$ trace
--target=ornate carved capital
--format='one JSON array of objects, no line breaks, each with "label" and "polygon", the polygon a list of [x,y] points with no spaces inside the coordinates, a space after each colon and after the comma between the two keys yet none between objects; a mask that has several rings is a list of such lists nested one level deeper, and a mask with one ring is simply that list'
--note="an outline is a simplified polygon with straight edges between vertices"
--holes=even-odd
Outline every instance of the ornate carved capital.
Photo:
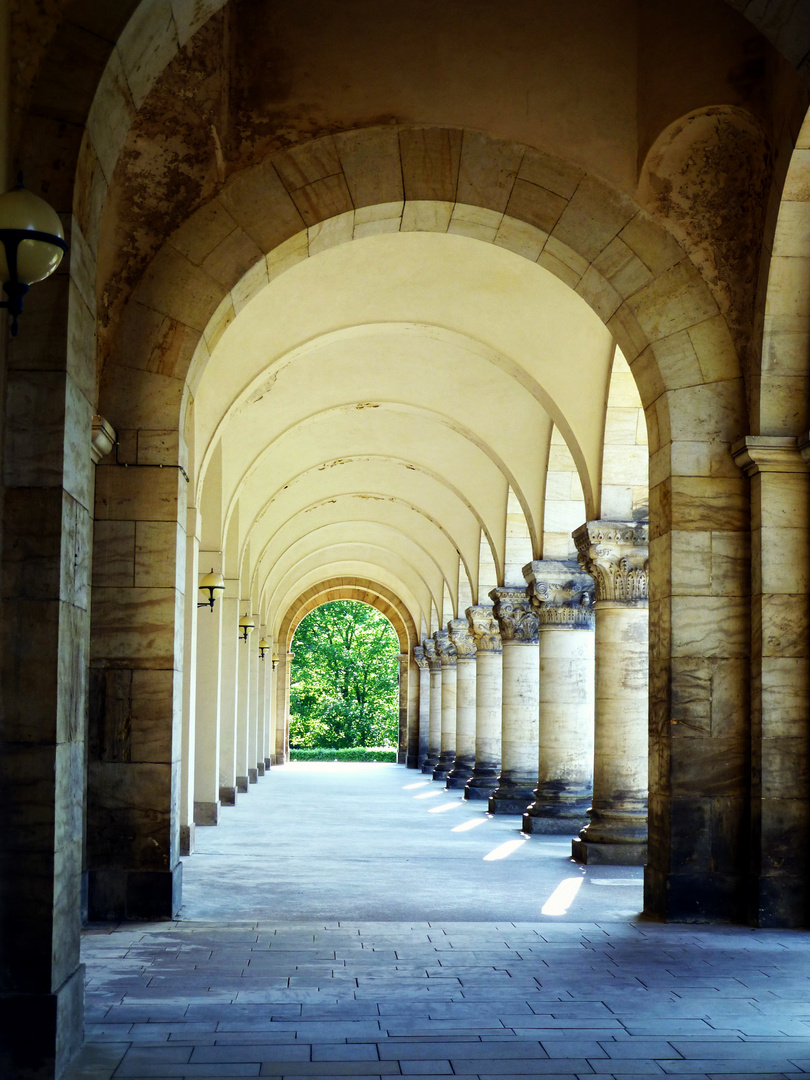
[{"label": "ornate carved capital", "polygon": [[445,630],[437,630],[433,635],[441,662],[442,667],[455,667],[457,658],[456,648],[450,639],[449,631]]},{"label": "ornate carved capital", "polygon": [[621,601],[627,603],[646,603],[648,599],[648,523],[593,521],[580,526],[573,534],[580,564],[595,581],[596,600]]},{"label": "ornate carved capital", "polygon": [[448,622],[447,627],[459,661],[463,660],[474,659],[476,655],[476,645],[466,619],[455,619]]},{"label": "ornate carved capital", "polygon": [[593,579],[574,562],[544,560],[534,561],[522,569],[527,582],[527,591],[533,608],[537,613],[540,627],[553,626],[562,628],[593,629],[594,623],[593,609],[594,589]]},{"label": "ornate carved capital", "polygon": [[427,662],[431,673],[441,672],[441,660],[438,653],[435,641],[431,638],[426,638],[423,644],[424,651],[427,658]]},{"label": "ornate carved capital", "polygon": [[413,655],[416,662],[420,669],[425,670],[428,668],[428,662],[426,657],[424,648],[421,646],[413,646]]},{"label": "ornate carved capital", "polygon": [[494,603],[493,612],[498,622],[503,643],[511,642],[533,644],[538,642],[538,616],[533,610],[525,589],[511,588],[495,588],[488,594]]},{"label": "ornate carved capital", "polygon": [[806,443],[799,445],[796,437],[758,436],[747,436],[732,445],[732,455],[738,466],[749,476],[767,472],[785,473],[794,472],[806,473],[810,448]]},{"label": "ornate carved capital", "polygon": [[502,652],[502,646],[498,624],[491,606],[472,606],[466,609],[466,613],[471,633],[474,639],[477,652]]}]

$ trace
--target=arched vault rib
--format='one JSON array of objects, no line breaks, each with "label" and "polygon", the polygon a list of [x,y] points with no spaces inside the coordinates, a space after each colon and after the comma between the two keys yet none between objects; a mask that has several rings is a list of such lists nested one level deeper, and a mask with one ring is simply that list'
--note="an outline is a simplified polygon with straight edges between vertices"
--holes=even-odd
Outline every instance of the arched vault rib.
[{"label": "arched vault rib", "polygon": [[401,652],[406,653],[418,640],[418,631],[410,612],[400,597],[382,585],[374,581],[359,579],[344,580],[331,578],[323,581],[302,593],[289,606],[279,627],[277,640],[281,649],[288,651],[297,627],[307,614],[326,603],[336,600],[352,600],[372,605],[391,622],[397,634]]},{"label": "arched vault rib", "polygon": [[[257,555],[256,568],[258,573],[263,562],[269,568],[298,539],[335,520],[336,515],[341,523],[374,522],[399,529],[403,534],[430,552],[440,564],[445,578],[451,580],[458,575],[458,561],[462,560],[467,576],[473,580],[470,565],[466,562],[455,541],[435,519],[402,498],[380,491],[364,492],[347,492],[312,503],[287,519],[273,534]],[[251,545],[257,538],[251,536]]]}]

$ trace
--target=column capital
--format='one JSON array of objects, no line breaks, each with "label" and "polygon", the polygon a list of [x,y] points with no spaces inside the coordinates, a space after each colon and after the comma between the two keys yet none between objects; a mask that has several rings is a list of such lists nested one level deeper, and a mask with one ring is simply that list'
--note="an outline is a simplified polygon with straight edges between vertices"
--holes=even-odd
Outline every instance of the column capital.
[{"label": "column capital", "polygon": [[431,638],[426,638],[423,644],[424,651],[427,658],[427,662],[431,673],[436,673],[441,671],[441,660],[438,653],[435,641]]},{"label": "column capital", "polygon": [[538,616],[540,627],[548,626],[576,629],[594,629],[593,605],[594,595],[594,582],[590,575],[580,568],[576,562],[570,561],[538,560],[530,563],[522,569],[527,583],[527,592],[532,606]]},{"label": "column capital", "polygon": [[493,613],[498,622],[503,643],[512,642],[526,644],[536,644],[539,639],[538,635],[539,625],[537,613],[533,610],[525,589],[505,587],[494,589],[488,594],[493,601]]},{"label": "column capital", "polygon": [[424,670],[428,668],[428,662],[423,646],[413,646],[413,655],[416,662],[420,669]]},{"label": "column capital", "polygon": [[477,605],[467,608],[465,612],[476,647],[476,652],[502,652],[502,646],[498,624],[494,616],[492,607],[485,605]]},{"label": "column capital", "polygon": [[806,473],[810,456],[810,438],[800,446],[796,437],[762,436],[746,436],[732,445],[732,455],[737,465],[749,476],[767,472],[783,473],[790,472]]},{"label": "column capital", "polygon": [[648,526],[647,522],[626,522],[592,521],[581,525],[573,534],[577,549],[579,563],[594,580],[596,601],[618,601],[630,604],[646,604],[648,600],[649,563]]},{"label": "column capital", "polygon": [[474,660],[476,655],[476,643],[472,636],[469,625],[466,619],[455,619],[448,622],[447,627],[452,642],[456,649],[458,661],[467,660]]},{"label": "column capital", "polygon": [[439,657],[443,668],[456,666],[457,656],[456,648],[450,638],[448,630],[436,630],[433,635]]}]

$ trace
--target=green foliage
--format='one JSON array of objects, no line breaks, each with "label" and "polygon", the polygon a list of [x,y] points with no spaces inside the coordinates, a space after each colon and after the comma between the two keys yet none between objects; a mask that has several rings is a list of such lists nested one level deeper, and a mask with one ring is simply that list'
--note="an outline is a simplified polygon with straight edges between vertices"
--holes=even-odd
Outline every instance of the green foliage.
[{"label": "green foliage", "polygon": [[398,639],[389,621],[369,605],[351,601],[335,601],[318,607],[303,619],[293,638],[290,701],[290,744],[297,748],[330,748],[396,746],[398,731]]},{"label": "green foliage", "polygon": [[290,749],[290,761],[324,761],[331,762],[335,760],[345,762],[396,762],[397,754],[395,749],[375,747],[365,747],[337,748],[332,747],[328,748]]}]

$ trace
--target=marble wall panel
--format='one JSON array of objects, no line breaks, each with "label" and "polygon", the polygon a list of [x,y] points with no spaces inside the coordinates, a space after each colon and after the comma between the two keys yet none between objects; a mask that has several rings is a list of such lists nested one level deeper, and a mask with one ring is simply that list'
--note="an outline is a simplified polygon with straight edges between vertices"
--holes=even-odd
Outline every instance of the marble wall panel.
[{"label": "marble wall panel", "polygon": [[734,796],[742,793],[747,789],[748,773],[748,747],[745,738],[738,737],[682,738],[673,741],[671,752],[671,780],[673,788],[681,796],[705,797]]},{"label": "marble wall panel", "polygon": [[781,595],[776,594],[761,597],[758,603],[753,605],[753,616],[756,621],[755,632],[761,643],[762,652],[764,657],[806,657],[810,655],[810,600],[805,596]]},{"label": "marble wall panel", "polygon": [[164,429],[177,424],[184,390],[184,381],[162,373],[144,371],[133,386],[131,372],[110,361],[104,368],[101,383],[101,396],[108,414],[114,416],[121,429],[157,428]]},{"label": "marble wall panel", "polygon": [[170,588],[174,586],[181,568],[185,566],[185,551],[180,550],[181,544],[185,545],[185,535],[173,522],[140,520],[135,523],[135,541],[134,584],[136,588]]},{"label": "marble wall panel", "polygon": [[59,652],[59,604],[49,601],[7,598],[3,602],[3,619],[0,623],[0,680],[4,693],[3,738],[8,742],[35,743],[55,742],[57,737],[57,704],[60,691],[55,668],[44,668],[43,657],[55,657]]},{"label": "marble wall panel", "polygon": [[120,55],[117,49],[111,53],[106,67],[99,82],[95,99],[87,119],[87,130],[107,182],[112,178],[119,155],[135,117],[135,108]]},{"label": "marble wall panel", "polygon": [[131,761],[169,763],[179,757],[180,748],[177,740],[173,740],[173,718],[181,714],[182,702],[182,678],[176,670],[146,669],[132,671],[132,686]]},{"label": "marble wall panel", "polygon": [[81,298],[72,282],[69,287],[68,304],[68,321],[66,363],[66,372],[92,407],[97,400],[98,394],[98,373],[96,359],[96,326],[94,317]]},{"label": "marble wall panel", "polygon": [[93,658],[103,657],[109,661],[122,661],[133,666],[169,668],[173,666],[175,657],[175,612],[177,601],[177,590],[170,588],[139,588],[126,590],[103,588],[95,588],[93,592],[93,617],[91,647]]},{"label": "marble wall panel", "polygon": [[691,656],[698,655],[730,658],[746,656],[750,649],[750,623],[749,608],[745,598],[704,596],[673,596],[672,601],[672,656]]},{"label": "marble wall panel", "polygon": [[101,587],[130,587],[134,585],[135,533],[135,521],[113,521],[99,520],[94,523],[93,540],[93,585]]},{"label": "marble wall panel", "polygon": [[88,801],[97,808],[93,818],[93,828],[88,831],[87,844],[88,865],[92,868],[131,870],[170,870],[176,861],[171,852],[172,765],[165,763],[131,763],[90,761],[88,768]]},{"label": "marble wall panel", "polygon": [[177,522],[178,504],[185,496],[185,482],[179,469],[172,468],[160,469],[127,468],[114,465],[102,465],[96,468],[96,520],[130,520]]}]

